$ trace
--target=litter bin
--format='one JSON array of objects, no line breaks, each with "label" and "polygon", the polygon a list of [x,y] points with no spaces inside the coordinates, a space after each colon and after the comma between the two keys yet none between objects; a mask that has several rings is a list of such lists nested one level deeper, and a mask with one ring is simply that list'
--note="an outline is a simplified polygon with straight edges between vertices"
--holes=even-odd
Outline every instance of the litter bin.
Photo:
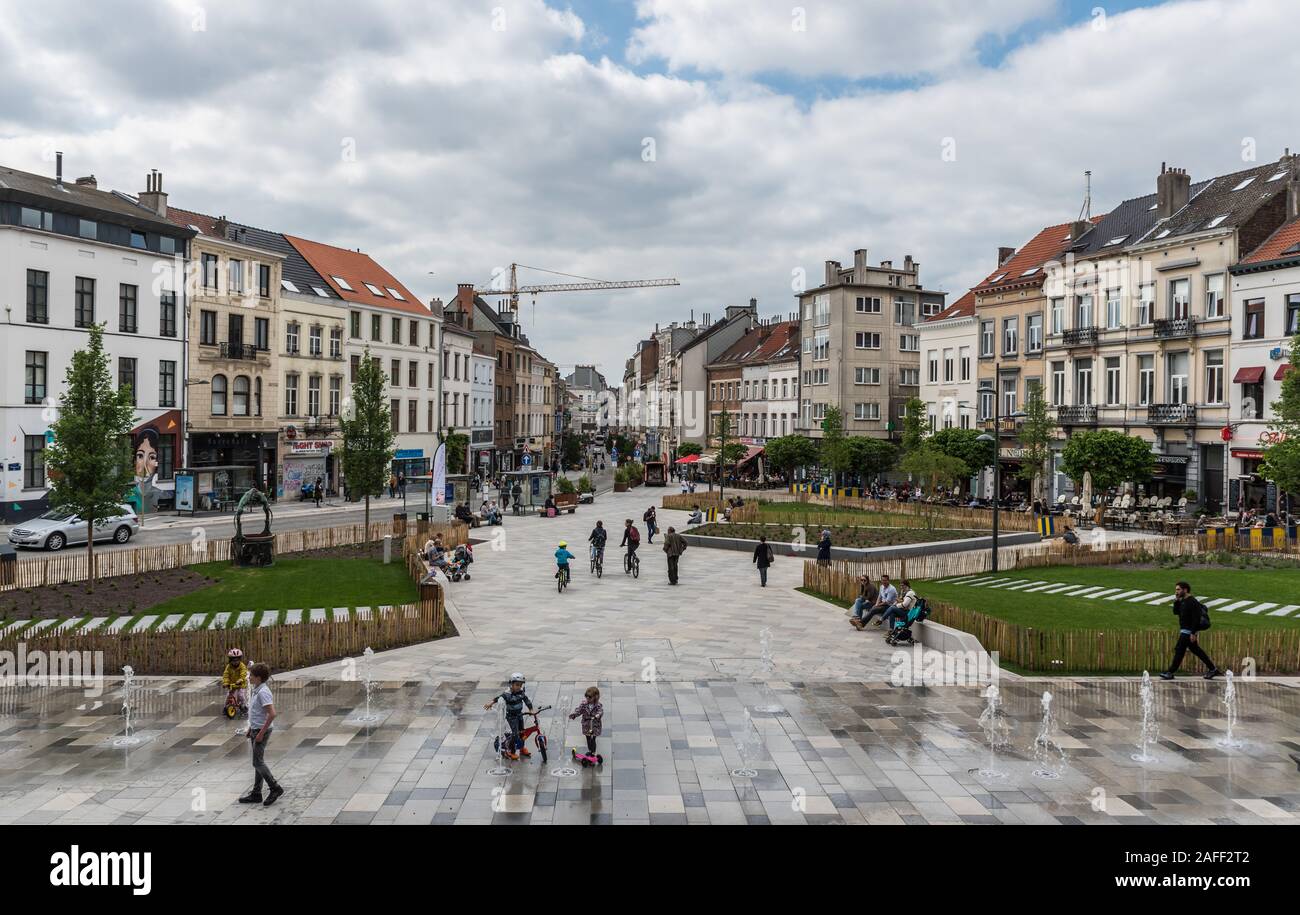
[{"label": "litter bin", "polygon": [[8,544],[0,544],[0,586],[12,586],[16,584],[17,553],[15,548]]}]

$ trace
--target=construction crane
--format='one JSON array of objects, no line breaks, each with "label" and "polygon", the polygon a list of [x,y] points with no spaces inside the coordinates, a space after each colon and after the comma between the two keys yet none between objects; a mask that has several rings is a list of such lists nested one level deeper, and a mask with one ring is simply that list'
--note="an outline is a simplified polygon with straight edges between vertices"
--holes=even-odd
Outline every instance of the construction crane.
[{"label": "construction crane", "polygon": [[[511,311],[517,314],[520,294],[533,294],[549,292],[563,292],[677,286],[681,283],[675,278],[611,281],[604,281],[531,266],[512,263],[510,267],[510,280],[508,288],[483,288],[474,290],[476,295],[491,296],[509,296]],[[566,277],[579,282],[571,282],[518,286],[517,272],[519,268],[538,271]]]}]

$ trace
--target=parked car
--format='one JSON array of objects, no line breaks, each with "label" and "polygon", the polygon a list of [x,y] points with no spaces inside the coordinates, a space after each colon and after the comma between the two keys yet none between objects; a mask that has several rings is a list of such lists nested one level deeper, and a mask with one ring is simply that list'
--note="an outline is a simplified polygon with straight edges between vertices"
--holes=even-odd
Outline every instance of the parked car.
[{"label": "parked car", "polygon": [[593,504],[595,500],[595,491],[587,491],[579,494],[579,504]]},{"label": "parked car", "polygon": [[[62,550],[65,546],[85,543],[87,524],[67,508],[54,508],[30,521],[22,522],[11,529],[8,536],[9,542],[15,546],[44,548],[54,551]],[[94,541],[111,541],[124,544],[140,531],[140,522],[136,511],[129,505],[118,505],[119,513],[94,524]]]}]

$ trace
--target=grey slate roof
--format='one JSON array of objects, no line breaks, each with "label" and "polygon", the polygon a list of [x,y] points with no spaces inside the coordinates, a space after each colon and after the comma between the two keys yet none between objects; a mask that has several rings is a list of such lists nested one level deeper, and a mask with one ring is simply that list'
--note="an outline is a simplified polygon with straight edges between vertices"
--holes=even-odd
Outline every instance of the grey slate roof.
[{"label": "grey slate roof", "polygon": [[576,365],[574,371],[563,380],[571,387],[602,391],[608,387],[604,376],[591,365]]},{"label": "grey slate roof", "polygon": [[159,216],[127,195],[76,184],[66,178],[60,187],[53,177],[34,174],[0,165],[0,197],[37,205],[45,200],[52,209],[88,211],[112,217],[115,221],[175,237],[186,238],[194,233]]},{"label": "grey slate roof", "polygon": [[[1124,201],[1115,207],[1073,246],[1069,250],[1079,258],[1104,252],[1110,239],[1124,237],[1123,241],[1111,247],[1117,252],[1145,237],[1159,220],[1155,208],[1157,195],[1153,193]],[[1212,182],[1207,180],[1191,184],[1188,197],[1192,200]]]},{"label": "grey slate roof", "polygon": [[[1262,204],[1287,188],[1285,177],[1273,181],[1268,179],[1280,172],[1287,173],[1286,164],[1275,161],[1212,179],[1198,191],[1194,188],[1189,203],[1163,223],[1153,226],[1144,241],[1153,240],[1166,229],[1170,230],[1166,238],[1190,234],[1216,228],[1234,228],[1246,222]],[[1225,217],[1217,226],[1212,227],[1207,224],[1221,215]],[[1235,189],[1248,178],[1254,179],[1240,191]]]}]

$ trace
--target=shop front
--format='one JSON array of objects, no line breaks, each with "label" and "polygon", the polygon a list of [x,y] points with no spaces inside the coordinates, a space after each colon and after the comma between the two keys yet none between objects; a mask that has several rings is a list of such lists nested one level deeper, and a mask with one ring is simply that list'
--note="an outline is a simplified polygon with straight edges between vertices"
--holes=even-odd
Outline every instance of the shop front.
[{"label": "shop front", "polygon": [[[275,498],[278,490],[277,471],[278,433],[228,432],[209,433],[197,432],[190,435],[189,469],[196,471],[222,469],[229,485],[242,485],[246,488],[255,485],[271,498]],[[196,494],[202,494],[202,486],[196,488]]]},{"label": "shop front", "polygon": [[1151,480],[1138,486],[1137,491],[1139,495],[1156,496],[1161,498],[1168,497],[1177,502],[1188,489],[1188,474],[1189,456],[1173,454],[1155,454]]},{"label": "shop front", "polygon": [[323,479],[326,492],[337,491],[336,460],[333,454],[333,441],[326,439],[294,440],[284,442],[282,449],[279,488],[279,497],[289,500],[301,499],[305,485],[310,490],[318,478]]},{"label": "shop front", "polygon": [[391,473],[396,476],[403,476],[407,479],[430,474],[430,457],[425,455],[424,449],[415,449],[398,449],[395,453],[391,466]]},{"label": "shop front", "polygon": [[493,474],[496,469],[493,462],[494,449],[493,430],[489,429],[472,429],[470,435],[470,452],[471,468],[485,478]]}]

